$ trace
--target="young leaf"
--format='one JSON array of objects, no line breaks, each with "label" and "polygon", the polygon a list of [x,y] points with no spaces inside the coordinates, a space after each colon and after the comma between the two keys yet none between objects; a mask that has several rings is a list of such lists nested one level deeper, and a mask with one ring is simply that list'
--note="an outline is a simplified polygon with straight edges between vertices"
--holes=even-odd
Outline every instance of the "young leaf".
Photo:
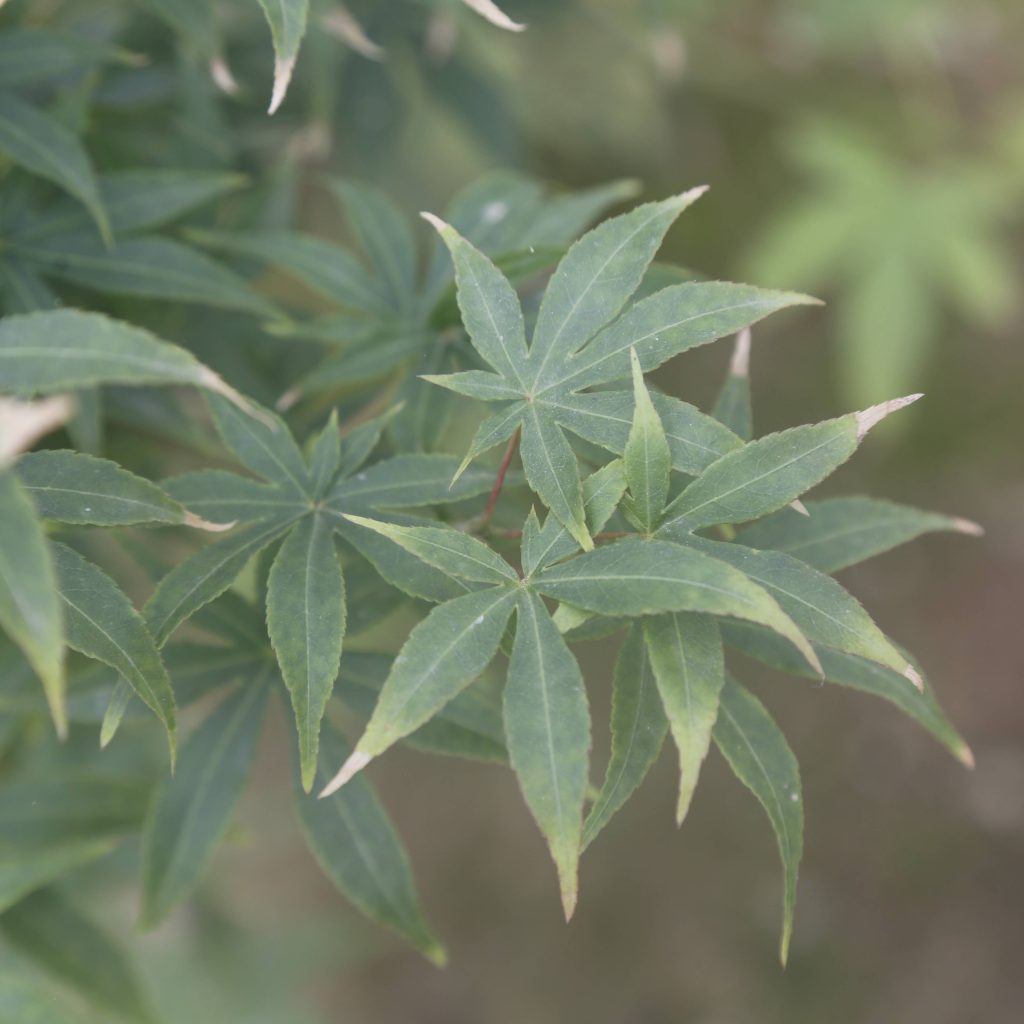
[{"label": "young leaf", "polygon": [[807,503],[809,516],[800,516],[787,508],[744,529],[737,538],[740,543],[756,548],[770,548],[788,553],[824,572],[833,573],[905,543],[925,533],[945,530],[976,536],[982,532],[978,525],[968,520],[924,511],[890,502],[864,497],[847,497]]},{"label": "young leaf", "polygon": [[663,427],[646,388],[635,350],[631,350],[634,400],[634,415],[633,422],[623,455],[623,462],[631,499],[630,511],[636,518],[644,532],[652,530],[659,520],[667,499],[672,465],[670,451]]},{"label": "young leaf", "polygon": [[528,482],[570,534],[584,550],[593,550],[593,541],[587,529],[577,460],[562,430],[553,421],[539,413],[535,406],[531,405],[526,408],[523,419],[520,452]]},{"label": "young leaf", "polygon": [[335,549],[331,528],[323,517],[316,515],[305,518],[289,533],[275,559],[269,575],[267,589],[267,627],[287,687],[290,693],[297,726],[303,786],[309,792],[316,771],[320,724],[337,675],[344,634],[346,613],[344,581]]},{"label": "young leaf", "polygon": [[0,321],[0,382],[4,391],[25,397],[49,394],[97,384],[148,385],[177,384],[193,385],[221,395],[251,415],[255,410],[242,396],[187,351],[160,339],[147,331],[99,314],[72,310],[54,310],[7,317]]},{"label": "young leaf", "polygon": [[638,623],[630,631],[621,649],[614,671],[611,721],[612,743],[611,755],[602,786],[585,820],[582,843],[583,850],[592,842],[642,782],[659,754],[668,728],[668,724],[645,646],[642,629]]},{"label": "young leaf", "polygon": [[703,194],[706,188],[701,187],[660,202],[644,204],[625,214],[609,219],[590,231],[572,246],[557,268],[544,293],[530,349],[530,382],[536,392],[563,379],[562,368],[566,359],[579,349],[616,316],[635,290],[670,226],[684,209]]},{"label": "young leaf", "polygon": [[265,678],[244,683],[214,711],[192,735],[183,748],[181,766],[174,776],[163,781],[154,795],[142,834],[142,897],[141,920],[144,927],[156,926],[195,887],[228,825],[248,775],[260,731],[268,692]]},{"label": "young leaf", "polygon": [[737,336],[727,375],[715,403],[712,413],[715,418],[730,429],[744,441],[750,441],[752,434],[752,409],[749,370],[751,335],[749,328],[744,328]]},{"label": "young leaf", "polygon": [[60,597],[64,605],[66,640],[69,647],[112,667],[125,679],[162,722],[167,733],[172,770],[175,762],[176,746],[175,701],[169,677],[146,625],[127,598],[110,577],[66,545],[55,542],[52,546]]},{"label": "young leaf", "polygon": [[432,527],[410,527],[380,522],[353,515],[345,515],[348,520],[387,537],[428,564],[445,572],[470,580],[495,585],[518,580],[514,569],[481,541],[458,530]]},{"label": "young leaf", "polygon": [[797,877],[803,842],[803,820],[802,797],[798,765],[783,735],[759,700],[731,679],[727,679],[721,694],[719,715],[713,733],[715,742],[737,776],[753,793],[765,809],[776,835],[784,870],[783,923],[779,957],[784,965],[788,957],[796,892]]},{"label": "young leaf", "polygon": [[34,893],[17,903],[0,918],[0,929],[18,951],[75,988],[92,1004],[104,1010],[136,1020],[152,1020],[151,1014],[138,977],[129,958],[104,932],[83,915],[57,889],[49,888]]},{"label": "young leaf", "polygon": [[500,587],[470,593],[438,606],[414,628],[395,660],[372,716],[354,751],[320,795],[324,797],[336,791],[373,758],[431,718],[485,669],[496,653],[516,601],[515,589]]},{"label": "young leaf", "polygon": [[175,629],[201,607],[216,598],[228,588],[252,557],[288,531],[295,521],[295,516],[289,515],[250,523],[218,541],[203,548],[177,565],[163,577],[143,609],[145,620],[157,645],[161,647]]},{"label": "young leaf", "polygon": [[268,111],[272,115],[277,111],[284,99],[288,89],[299,50],[306,28],[309,0],[259,0],[271,30],[275,55],[273,91]]},{"label": "young leaf", "polygon": [[558,871],[565,920],[570,919],[576,906],[583,807],[587,788],[590,723],[587,699],[579,667],[539,597],[523,590],[517,600],[517,627],[504,694],[504,724],[509,757],[526,801],[548,843]]},{"label": "young leaf", "polygon": [[542,571],[532,578],[537,591],[582,609],[605,615],[633,617],[675,611],[696,611],[760,622],[787,638],[815,669],[820,668],[808,641],[770,595],[742,573],[726,563],[689,548],[661,541],[626,538]]},{"label": "young leaf", "polygon": [[452,255],[458,288],[457,295],[464,326],[480,356],[500,374],[511,382],[525,386],[527,355],[524,321],[518,297],[507,279],[484,254],[475,248],[446,223],[430,214],[423,215],[436,228]]},{"label": "young leaf", "polygon": [[0,626],[21,649],[41,681],[58,734],[64,736],[67,730],[64,663],[64,632],[62,610],[51,552],[31,499],[10,469],[0,467],[0,572]]},{"label": "young leaf", "polygon": [[178,503],[170,498],[156,485],[124,469],[113,462],[77,452],[64,450],[47,450],[24,454],[17,462],[16,471],[23,487],[29,492],[41,517],[61,522],[82,525],[114,526],[147,523],[180,524],[186,522],[186,512]]},{"label": "young leaf", "polygon": [[[445,950],[428,925],[422,910],[406,853],[391,823],[368,781],[363,777],[352,780],[342,791],[320,800],[304,794],[296,780],[294,806],[309,849],[328,878],[367,916],[398,933],[438,966],[446,960]],[[329,727],[324,730],[316,782],[319,787],[326,784],[333,766],[348,759],[351,751],[339,734]]]},{"label": "young leaf", "polygon": [[696,786],[701,765],[710,747],[712,732],[718,712],[720,695],[725,679],[721,639],[717,623],[711,617],[682,613],[671,613],[643,620],[643,631],[648,655],[664,709],[680,758],[680,787],[676,814],[677,824],[681,824],[686,815]]},{"label": "young leaf", "polygon": [[0,151],[30,172],[51,181],[80,201],[88,210],[103,237],[109,242],[111,238],[110,224],[100,198],[97,182],[88,156],[76,137],[60,122],[40,112],[5,90],[0,95]]}]

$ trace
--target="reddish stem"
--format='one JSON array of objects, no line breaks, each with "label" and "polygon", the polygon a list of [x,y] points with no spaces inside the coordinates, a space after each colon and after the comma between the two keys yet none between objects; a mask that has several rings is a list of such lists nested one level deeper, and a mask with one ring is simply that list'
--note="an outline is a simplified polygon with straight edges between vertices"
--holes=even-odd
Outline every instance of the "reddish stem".
[{"label": "reddish stem", "polygon": [[496,478],[480,520],[480,527],[484,527],[489,523],[498,500],[512,460],[520,440],[521,428],[518,428],[510,439],[498,470]]}]

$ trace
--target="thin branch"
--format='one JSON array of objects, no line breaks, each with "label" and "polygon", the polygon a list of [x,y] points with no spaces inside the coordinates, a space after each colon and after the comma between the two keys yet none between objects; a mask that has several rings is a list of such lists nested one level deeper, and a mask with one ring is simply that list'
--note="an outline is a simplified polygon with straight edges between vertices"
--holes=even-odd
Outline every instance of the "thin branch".
[{"label": "thin branch", "polygon": [[519,444],[522,429],[518,427],[510,439],[498,470],[496,478],[484,510],[477,525],[478,529],[486,527],[489,523],[500,495],[512,460]]}]

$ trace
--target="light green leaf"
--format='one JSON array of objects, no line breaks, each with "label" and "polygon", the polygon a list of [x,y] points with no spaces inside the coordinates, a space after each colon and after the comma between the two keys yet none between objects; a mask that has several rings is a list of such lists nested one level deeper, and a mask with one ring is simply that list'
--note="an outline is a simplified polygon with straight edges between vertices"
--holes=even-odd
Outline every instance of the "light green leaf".
[{"label": "light green leaf", "polygon": [[631,500],[629,510],[646,533],[652,530],[660,518],[667,500],[672,462],[667,439],[663,427],[646,388],[635,350],[631,350],[634,402],[634,418],[623,454],[623,463]]},{"label": "light green leaf", "polygon": [[378,315],[386,315],[393,312],[385,295],[352,253],[337,244],[312,235],[280,230],[269,230],[257,232],[215,232],[203,230],[189,232],[189,237],[198,243],[220,250],[254,258],[281,268],[322,296],[339,305]]},{"label": "light green leaf", "polygon": [[812,644],[821,644],[868,659],[905,675],[909,683],[921,687],[916,671],[885,636],[855,598],[833,579],[784,552],[758,551],[738,545],[691,537],[687,542],[702,552],[731,564],[770,593]]},{"label": "light green leaf", "polygon": [[225,444],[241,463],[258,475],[276,484],[290,494],[309,496],[311,485],[309,473],[304,460],[287,427],[280,418],[266,410],[261,410],[261,419],[241,415],[236,407],[215,395],[210,395],[207,400],[217,430]]},{"label": "light green leaf", "polygon": [[587,816],[584,826],[582,845],[585,850],[643,781],[660,752],[668,728],[668,724],[646,650],[641,629],[638,623],[631,629],[617,659],[614,672],[611,723],[612,740],[611,753],[603,784]]},{"label": "light green leaf", "polygon": [[525,407],[520,452],[527,479],[531,487],[584,550],[592,550],[593,542],[587,529],[577,460],[561,429],[548,417],[540,414],[535,406],[531,404]]},{"label": "light green leaf", "polygon": [[[689,404],[668,396],[656,393],[650,396],[667,437],[673,468],[681,472],[696,476],[723,455],[741,447],[740,439],[726,427]],[[635,404],[631,393],[624,391],[601,391],[592,393],[564,394],[547,393],[540,402],[544,407],[551,408],[557,421],[578,436],[618,454],[624,453],[631,427]]]},{"label": "light green leaf", "polygon": [[751,339],[749,328],[744,328],[737,336],[733,354],[727,375],[716,400],[712,413],[715,418],[730,429],[744,441],[750,441],[752,436],[752,407],[749,368],[749,359]]},{"label": "light green leaf", "polygon": [[532,577],[537,591],[579,608],[605,615],[634,617],[674,611],[696,611],[760,622],[787,638],[802,653],[812,667],[820,668],[806,638],[766,591],[730,565],[689,548],[663,541],[626,538],[546,569]]},{"label": "light green leaf", "polygon": [[[919,668],[915,667],[923,683],[923,692],[907,685],[906,676],[870,661],[817,644],[815,649],[821,660],[826,681],[876,695],[894,704],[920,725],[967,767],[975,766],[972,751],[944,713],[927,681],[921,677]],[[781,670],[802,676],[810,675],[804,662],[794,656],[789,647],[775,636],[759,627],[746,623],[730,622],[723,624],[723,634],[728,644],[743,653]]]},{"label": "light green leaf", "polygon": [[259,0],[271,31],[275,55],[273,92],[268,111],[272,116],[280,106],[286,95],[300,47],[306,28],[309,4],[307,0]]},{"label": "light green leaf", "polygon": [[515,604],[516,590],[500,587],[469,593],[436,607],[413,630],[396,658],[373,714],[353,753],[321,794],[326,796],[341,787],[373,758],[425,723],[477,677],[494,657]]},{"label": "light green leaf", "polygon": [[92,235],[80,234],[18,245],[19,251],[44,274],[104,293],[213,306],[272,318],[279,315],[275,307],[251,288],[243,278],[197,249],[172,239],[152,236],[126,238],[109,248]]},{"label": "light green leaf", "polygon": [[55,542],[52,546],[60,595],[64,608],[67,646],[116,669],[159,718],[167,733],[172,770],[175,762],[176,745],[175,700],[169,677],[144,621],[111,578],[66,545]]},{"label": "light green leaf", "polygon": [[161,646],[178,626],[204,605],[216,598],[228,588],[252,557],[287,531],[295,521],[296,516],[278,516],[268,520],[251,523],[212,544],[208,545],[178,564],[163,577],[142,611],[156,645]]},{"label": "light green leaf", "polygon": [[489,259],[464,239],[450,226],[432,215],[426,215],[431,224],[437,229],[452,255],[456,274],[458,302],[464,326],[474,346],[481,357],[512,384],[523,385],[527,359],[524,321],[518,297],[508,280]]},{"label": "light green leaf", "polygon": [[659,532],[662,536],[677,537],[709,525],[750,521],[784,507],[829,475],[852,455],[858,445],[858,429],[855,414],[817,424],[801,426],[765,436],[721,457],[685,488],[666,510],[664,523]]},{"label": "light green leaf", "polygon": [[740,543],[756,548],[770,548],[786,552],[824,572],[833,573],[898,546],[928,532],[949,531],[978,536],[982,528],[968,520],[920,510],[890,502],[864,497],[847,497],[807,503],[808,516],[799,515],[786,508],[744,529],[737,538]]},{"label": "light green leaf", "polygon": [[226,828],[246,782],[260,732],[268,691],[265,680],[244,683],[205,720],[184,746],[181,765],[174,776],[163,781],[154,796],[143,830],[141,880],[142,893],[141,924],[149,928],[163,921],[177,903],[187,896],[199,881]]},{"label": "light green leaf", "polygon": [[112,741],[120,726],[131,700],[133,693],[131,686],[123,677],[118,677],[115,687],[111,694],[109,702],[101,724],[100,739],[100,746],[102,750]]},{"label": "light green leaf", "polygon": [[717,623],[711,617],[682,613],[672,613],[643,620],[643,631],[648,654],[664,709],[680,758],[680,784],[676,815],[677,824],[681,824],[687,813],[698,779],[700,769],[710,747],[713,728],[718,715],[720,694],[725,680],[722,644]]},{"label": "light green leaf", "polygon": [[483,542],[459,530],[439,527],[412,527],[386,523],[347,514],[346,519],[389,538],[428,564],[444,572],[474,581],[492,584],[499,584],[517,581],[515,570]]},{"label": "light green leaf", "polygon": [[331,190],[344,206],[346,216],[375,276],[386,282],[390,299],[397,309],[409,309],[414,305],[416,286],[416,247],[407,219],[382,190],[361,182],[350,180],[332,179],[328,183]]},{"label": "light green leaf", "polygon": [[[385,811],[367,780],[361,777],[325,800],[305,795],[296,780],[295,807],[308,847],[327,877],[366,915],[380,924],[394,930],[438,966],[446,961],[445,950],[427,923],[419,900],[407,855]],[[351,756],[347,743],[329,726],[324,731],[317,782],[318,788],[326,783],[334,766]]]},{"label": "light green leaf", "polygon": [[80,201],[88,210],[103,237],[109,241],[111,237],[110,226],[100,198],[96,177],[88,156],[78,139],[60,122],[39,111],[7,91],[0,93],[0,151],[28,171],[54,183]]},{"label": "light green leaf", "polygon": [[308,500],[293,489],[286,490],[223,470],[199,470],[161,482],[164,491],[174,499],[205,519],[220,523],[292,516],[297,517],[309,511]]},{"label": "light green leaf", "polygon": [[42,517],[60,522],[84,525],[116,526],[150,522],[180,524],[185,522],[186,511],[154,484],[105,459],[67,450],[46,450],[25,454],[16,463],[16,471],[23,487],[28,491]]},{"label": "light green leaf", "polygon": [[629,375],[629,349],[635,348],[642,370],[647,373],[679,353],[736,332],[777,310],[795,305],[817,304],[817,300],[797,293],[769,291],[751,286],[726,282],[692,281],[666,288],[632,306],[567,363],[555,383],[570,389],[623,379]]},{"label": "light green leaf", "polygon": [[153,1020],[135,968],[126,953],[58,891],[52,888],[39,891],[18,902],[0,918],[0,927],[11,944],[21,953],[76,989],[94,1006],[134,1020]]},{"label": "light green leaf", "polygon": [[784,870],[783,922],[780,949],[781,960],[784,965],[788,956],[796,894],[797,877],[803,842],[803,820],[802,795],[798,765],[783,735],[759,700],[731,679],[727,679],[721,695],[719,716],[714,729],[714,740],[736,775],[753,793],[765,809],[776,835]]},{"label": "light green leaf", "polygon": [[309,516],[302,520],[289,534],[280,548],[269,574],[267,590],[267,627],[291,699],[296,721],[304,788],[309,791],[316,771],[320,724],[337,675],[344,634],[346,613],[344,579],[334,546],[331,528],[321,516]]},{"label": "light green leaf", "polygon": [[556,628],[539,597],[522,591],[517,600],[517,627],[504,694],[504,719],[509,758],[527,803],[547,841],[558,871],[564,915],[570,920],[576,905],[583,808],[588,781],[588,758],[590,743],[590,721],[586,693],[578,664]]},{"label": "light green leaf", "polygon": [[21,649],[41,681],[58,734],[64,736],[67,729],[65,691],[63,617],[51,552],[32,501],[11,470],[0,467],[0,570],[0,626]]},{"label": "light green leaf", "polygon": [[644,204],[625,214],[609,219],[590,231],[572,246],[555,271],[544,293],[530,349],[530,380],[534,391],[549,387],[564,378],[564,361],[587,342],[618,313],[637,287],[668,229],[680,213],[704,192],[701,187],[660,202]]},{"label": "light green leaf", "polygon": [[523,414],[527,407],[525,403],[516,403],[484,420],[477,429],[465,456],[459,466],[455,475],[459,479],[471,462],[480,455],[496,446],[509,440],[521,426]]},{"label": "light green leaf", "polygon": [[501,376],[486,371],[470,370],[456,373],[437,375],[422,375],[423,380],[464,396],[485,401],[499,401],[516,400],[521,397],[521,391],[509,386]]},{"label": "light green leaf", "polygon": [[102,315],[74,310],[54,310],[4,318],[0,323],[0,387],[4,392],[29,397],[100,384],[147,385],[180,384],[201,387],[221,395],[252,414],[254,408],[216,374],[185,350],[162,340],[147,331]]}]

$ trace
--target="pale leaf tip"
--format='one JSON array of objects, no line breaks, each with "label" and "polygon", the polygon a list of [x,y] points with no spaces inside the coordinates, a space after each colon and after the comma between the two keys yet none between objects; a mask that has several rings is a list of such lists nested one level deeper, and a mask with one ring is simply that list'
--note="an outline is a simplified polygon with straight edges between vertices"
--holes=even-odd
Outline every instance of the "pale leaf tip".
[{"label": "pale leaf tip", "polygon": [[515,22],[492,0],[462,0],[465,4],[492,24],[507,31],[518,32],[524,31],[527,26],[522,23]]},{"label": "pale leaf tip", "polygon": [[965,518],[957,517],[953,521],[954,529],[960,533],[972,536],[979,537],[985,535],[985,529],[978,523]]},{"label": "pale leaf tip", "polygon": [[338,4],[333,10],[323,16],[321,23],[324,29],[342,42],[355,52],[368,59],[378,61],[384,60],[386,55],[384,49],[368,37],[360,24],[345,5]]},{"label": "pale leaf tip", "polygon": [[357,750],[350,755],[339,771],[328,783],[318,795],[318,799],[323,799],[336,792],[349,781],[371,761],[372,756]]},{"label": "pale leaf tip", "polygon": [[972,750],[966,743],[961,741],[955,752],[957,758],[968,770],[973,770],[976,765],[975,758]]},{"label": "pale leaf tip", "polygon": [[697,186],[686,191],[679,196],[680,201],[685,204],[689,204],[694,202],[705,194],[709,190],[710,185],[705,184]]},{"label": "pale leaf tip", "polygon": [[275,59],[274,70],[274,82],[271,100],[268,109],[268,114],[272,115],[279,109],[285,98],[290,83],[296,60],[296,55],[291,57]]},{"label": "pale leaf tip", "polygon": [[872,428],[891,414],[912,404],[924,396],[922,392],[886,401],[855,413],[857,428],[857,440],[861,441]]},{"label": "pale leaf tip", "polygon": [[268,426],[273,431],[277,431],[277,424],[273,418],[224,381],[222,377],[207,366],[201,366],[198,379],[198,385],[222,396],[246,414]]},{"label": "pale leaf tip", "polygon": [[561,889],[561,899],[564,916],[566,923],[570,922],[574,914],[577,904],[577,890],[575,885]]},{"label": "pale leaf tip", "polygon": [[796,499],[790,503],[790,507],[799,514],[806,517],[810,517],[810,512],[801,500]]},{"label": "pale leaf tip", "polygon": [[237,524],[237,520],[225,523],[218,523],[209,521],[186,510],[183,525],[209,532],[223,532],[231,529]]},{"label": "pale leaf tip", "polygon": [[222,55],[217,55],[209,60],[209,70],[211,77],[218,89],[229,96],[237,95],[239,87],[238,83],[225,59]]},{"label": "pale leaf tip", "polygon": [[731,359],[729,371],[732,376],[736,377],[745,378],[749,376],[750,358],[752,335],[749,327],[745,327],[737,334]]},{"label": "pale leaf tip", "polygon": [[920,692],[924,693],[924,680],[914,666],[908,663],[903,674],[915,687]]},{"label": "pale leaf tip", "polygon": [[285,412],[292,408],[300,398],[302,394],[301,390],[297,387],[292,387],[285,391],[278,399],[275,404],[275,408],[280,412]]},{"label": "pale leaf tip", "polygon": [[427,222],[438,231],[442,235],[451,230],[450,226],[443,219],[428,211],[420,211],[420,217]]}]

